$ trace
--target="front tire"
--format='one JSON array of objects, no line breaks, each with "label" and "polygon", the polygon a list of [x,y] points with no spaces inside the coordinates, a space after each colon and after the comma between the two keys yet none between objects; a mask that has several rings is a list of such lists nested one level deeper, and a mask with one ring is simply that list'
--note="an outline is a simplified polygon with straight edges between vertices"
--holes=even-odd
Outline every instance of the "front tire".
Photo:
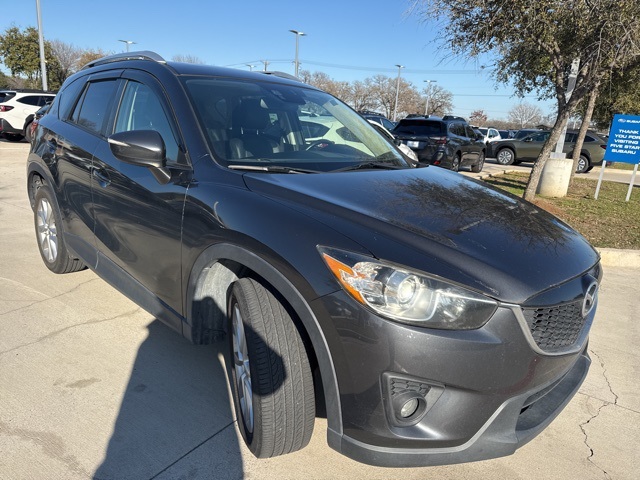
[{"label": "front tire", "polygon": [[485,159],[485,155],[483,151],[480,155],[478,162],[472,166],[471,167],[471,171],[474,173],[480,173],[482,170],[484,165]]},{"label": "front tire", "polygon": [[74,272],[85,268],[84,264],[78,259],[72,257],[68,252],[64,238],[62,227],[62,220],[52,193],[48,186],[41,185],[38,189],[35,196],[34,221],[39,251],[46,266],[53,272],[59,274]]},{"label": "front tire", "polygon": [[496,155],[496,159],[497,163],[501,165],[506,166],[513,164],[515,160],[515,155],[514,151],[508,148],[503,148],[498,151]]},{"label": "front tire", "polygon": [[4,138],[12,142],[20,142],[23,138],[23,136],[19,134],[16,134],[4,133]]},{"label": "front tire", "polygon": [[313,382],[309,361],[300,335],[288,312],[275,295],[257,281],[250,278],[243,278],[234,283],[229,301],[229,328],[230,350],[229,375],[239,429],[246,444],[257,458],[267,458],[285,454],[304,448],[311,438],[315,417],[315,404]]}]

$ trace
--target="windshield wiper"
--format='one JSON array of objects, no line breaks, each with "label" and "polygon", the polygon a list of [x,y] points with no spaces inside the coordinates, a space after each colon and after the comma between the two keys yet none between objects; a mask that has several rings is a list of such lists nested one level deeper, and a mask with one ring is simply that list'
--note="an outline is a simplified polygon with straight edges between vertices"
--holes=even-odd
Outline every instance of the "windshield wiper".
[{"label": "windshield wiper", "polygon": [[229,165],[228,168],[236,170],[261,171],[272,173],[299,174],[324,173],[316,170],[298,168],[275,165],[262,166],[248,165]]},{"label": "windshield wiper", "polygon": [[340,168],[335,170],[331,170],[332,173],[338,172],[349,171],[364,169],[386,169],[391,170],[404,169],[408,167],[403,166],[391,165],[386,161],[379,161],[377,162],[373,161],[369,161]]}]

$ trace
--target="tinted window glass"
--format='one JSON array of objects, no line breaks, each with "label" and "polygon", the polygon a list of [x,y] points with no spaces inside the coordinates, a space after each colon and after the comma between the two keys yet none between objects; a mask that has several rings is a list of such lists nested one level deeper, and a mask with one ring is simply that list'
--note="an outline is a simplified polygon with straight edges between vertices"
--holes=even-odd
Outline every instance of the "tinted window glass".
[{"label": "tinted window glass", "polygon": [[116,120],[114,133],[136,130],[154,130],[160,133],[165,144],[167,160],[177,162],[179,149],[172,131],[170,123],[158,97],[148,86],[134,81],[129,81],[125,89],[120,109]]},{"label": "tinted window glass", "polygon": [[14,97],[16,95],[15,92],[0,92],[0,103],[6,102],[7,101]]},{"label": "tinted window glass", "polygon": [[85,90],[82,100],[76,107],[72,116],[72,120],[85,128],[97,133],[101,133],[106,119],[108,115],[108,109],[115,92],[117,81],[116,79],[93,82],[90,82]]},{"label": "tinted window glass", "polygon": [[18,101],[16,102],[28,105],[37,106],[39,105],[40,96],[34,96],[36,95],[32,96],[25,96],[16,100]]},{"label": "tinted window glass", "polygon": [[399,124],[394,128],[394,133],[421,136],[439,136],[444,134],[444,124],[436,121],[412,120],[401,120]]},{"label": "tinted window glass", "polygon": [[549,136],[550,134],[550,132],[545,132],[543,133],[532,135],[529,137],[535,142],[545,142]]},{"label": "tinted window glass", "polygon": [[59,117],[64,120],[67,120],[77,100],[83,85],[84,85],[82,81],[78,80],[65,87],[56,97],[56,99],[51,111],[55,111],[56,107],[56,103],[59,113]]},{"label": "tinted window glass", "polygon": [[388,130],[392,130],[395,126],[395,124],[391,121],[385,118],[381,118],[380,120],[383,126]]},{"label": "tinted window glass", "polygon": [[481,135],[476,134],[471,127],[467,125],[468,126],[463,126],[463,127],[465,131],[464,135],[472,139],[477,137],[481,137]]},{"label": "tinted window glass", "polygon": [[565,137],[565,142],[570,143],[574,143],[576,140],[577,135],[574,133],[567,133]]},{"label": "tinted window glass", "polygon": [[454,135],[461,136],[466,136],[465,127],[463,124],[457,123],[453,123],[451,124],[450,125],[450,130]]},{"label": "tinted window glass", "polygon": [[598,140],[593,137],[589,135],[586,135],[584,141],[585,142],[597,142]]},{"label": "tinted window glass", "polygon": [[327,126],[320,124],[308,121],[301,121],[302,131],[305,138],[320,138],[330,129]]}]

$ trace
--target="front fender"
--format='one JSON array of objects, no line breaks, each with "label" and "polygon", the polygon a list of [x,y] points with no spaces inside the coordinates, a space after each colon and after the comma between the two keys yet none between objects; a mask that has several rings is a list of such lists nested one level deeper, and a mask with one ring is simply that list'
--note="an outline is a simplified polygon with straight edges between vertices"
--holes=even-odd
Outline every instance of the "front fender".
[{"label": "front fender", "polygon": [[[198,324],[198,300],[202,295],[203,286],[212,285],[207,276],[208,271],[222,262],[232,262],[253,271],[273,287],[285,300],[300,320],[310,341],[317,360],[323,386],[327,412],[328,428],[335,433],[342,435],[342,424],[340,402],[335,368],[326,337],[314,312],[295,286],[277,269],[263,258],[244,248],[233,244],[221,243],[209,247],[203,251],[194,264],[189,279],[186,291],[187,295],[186,321],[183,325],[183,336],[195,343],[199,343],[203,330]],[[223,274],[222,285],[217,286],[218,292],[223,288],[225,293],[237,277],[231,270]]]}]

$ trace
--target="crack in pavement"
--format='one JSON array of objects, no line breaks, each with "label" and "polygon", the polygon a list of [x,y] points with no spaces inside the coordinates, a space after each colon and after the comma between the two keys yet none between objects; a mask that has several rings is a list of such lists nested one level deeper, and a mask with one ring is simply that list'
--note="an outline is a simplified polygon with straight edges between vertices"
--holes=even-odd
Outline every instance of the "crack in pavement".
[{"label": "crack in pavement", "polygon": [[182,460],[195,451],[203,445],[222,433],[230,427],[235,428],[236,421],[234,420],[228,424],[223,427],[195,446],[187,452],[182,455],[159,472],[152,476],[149,480],[153,480],[168,470]]},{"label": "crack in pavement", "polygon": [[597,412],[586,421],[579,425],[580,428],[584,436],[584,443],[589,450],[589,455],[587,459],[590,463],[602,471],[606,479],[612,478],[606,470],[595,463],[593,459],[595,453],[593,449],[589,444],[589,438],[585,427],[593,420],[599,416],[602,409],[610,405],[617,406],[617,404],[619,397],[613,390],[610,382],[606,374],[607,372],[604,363],[598,354],[594,350],[590,349],[588,352],[597,358],[603,370],[602,374],[609,389],[614,398],[614,402],[610,402],[605,400],[601,400],[603,404],[598,407]]},{"label": "crack in pavement", "polygon": [[54,296],[50,296],[26,284],[4,277],[0,277],[0,281],[8,281],[25,288],[29,291],[46,297],[40,300],[36,300],[29,303],[18,308],[0,313],[0,317],[7,314],[13,313],[50,300],[54,300],[74,292],[84,286],[92,282],[98,281],[102,280],[98,278],[93,278],[85,281],[75,286],[69,290],[58,294]]},{"label": "crack in pavement", "polygon": [[30,346],[59,335],[68,330],[78,327],[97,324],[114,320],[132,315],[143,309],[137,307],[136,309],[111,317],[103,319],[91,320],[86,322],[74,324],[52,332],[34,341],[23,344],[4,351],[0,351],[0,357],[11,352]]}]

